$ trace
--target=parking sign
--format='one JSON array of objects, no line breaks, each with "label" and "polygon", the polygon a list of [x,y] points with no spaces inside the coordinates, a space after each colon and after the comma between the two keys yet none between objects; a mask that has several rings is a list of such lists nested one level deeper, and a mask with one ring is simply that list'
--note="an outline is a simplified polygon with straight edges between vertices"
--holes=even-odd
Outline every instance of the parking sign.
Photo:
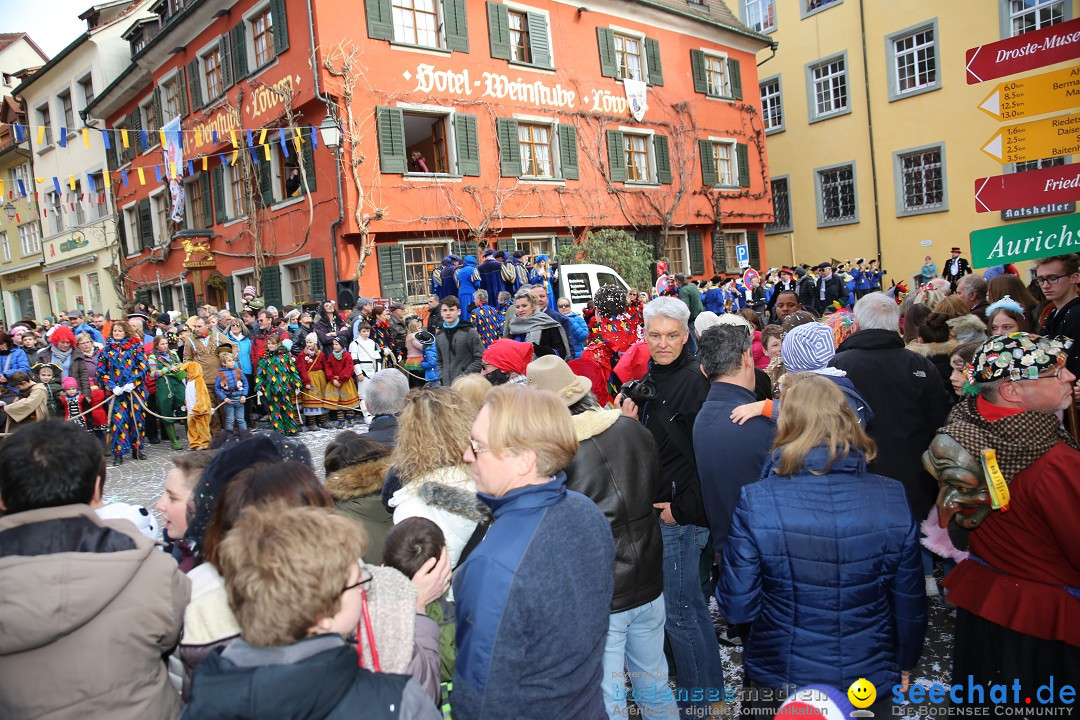
[{"label": "parking sign", "polygon": [[736,256],[739,268],[744,269],[748,267],[750,263],[748,245],[744,244],[736,245]]}]

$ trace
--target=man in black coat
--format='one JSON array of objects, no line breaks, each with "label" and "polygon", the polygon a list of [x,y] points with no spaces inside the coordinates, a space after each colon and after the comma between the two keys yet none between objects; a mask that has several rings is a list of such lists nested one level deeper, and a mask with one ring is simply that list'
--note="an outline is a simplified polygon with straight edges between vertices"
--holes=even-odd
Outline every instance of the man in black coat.
[{"label": "man in black coat", "polygon": [[823,262],[817,267],[818,279],[815,290],[813,307],[820,315],[824,315],[827,309],[836,301],[840,300],[844,296],[845,286],[839,275],[835,274],[829,262]]},{"label": "man in black coat", "polygon": [[950,259],[945,262],[943,268],[942,277],[950,283],[950,288],[954,293],[956,290],[958,281],[965,275],[972,273],[972,270],[967,260],[959,256],[962,250],[958,247],[952,247]]},{"label": "man in black coat", "polygon": [[920,522],[925,519],[937,496],[937,484],[923,468],[921,458],[937,431],[944,423],[951,404],[936,367],[929,359],[906,349],[899,331],[900,312],[895,300],[876,291],[865,296],[856,303],[854,310],[858,330],[840,345],[829,365],[846,372],[848,378],[874,411],[874,417],[866,430],[878,445],[878,455],[869,467],[870,471],[898,480],[904,485],[914,520]]}]

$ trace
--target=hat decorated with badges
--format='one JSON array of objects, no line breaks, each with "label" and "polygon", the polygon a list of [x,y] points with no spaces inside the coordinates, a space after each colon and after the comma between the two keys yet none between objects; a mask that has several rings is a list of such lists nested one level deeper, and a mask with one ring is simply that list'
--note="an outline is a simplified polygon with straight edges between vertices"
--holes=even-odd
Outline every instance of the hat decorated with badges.
[{"label": "hat decorated with badges", "polygon": [[1064,365],[1072,341],[1066,338],[1050,338],[1028,333],[1019,332],[1008,335],[992,337],[985,341],[975,354],[970,372],[971,382],[976,384],[989,383],[1001,380],[1033,380],[1039,378],[1041,372]]}]

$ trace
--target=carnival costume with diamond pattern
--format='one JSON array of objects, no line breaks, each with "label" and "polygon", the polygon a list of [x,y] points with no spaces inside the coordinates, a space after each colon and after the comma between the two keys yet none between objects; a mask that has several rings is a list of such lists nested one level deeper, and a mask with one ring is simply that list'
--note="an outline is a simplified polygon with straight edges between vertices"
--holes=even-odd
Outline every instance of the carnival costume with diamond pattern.
[{"label": "carnival costume with diamond pattern", "polygon": [[296,395],[301,389],[300,377],[295,367],[291,354],[282,347],[272,351],[268,351],[259,362],[255,379],[256,392],[264,397],[272,429],[290,437],[300,432],[295,406]]},{"label": "carnival costume with diamond pattern", "polygon": [[147,361],[141,340],[131,337],[118,341],[110,337],[98,357],[98,377],[108,394],[131,383],[135,390],[114,396],[108,418],[112,453],[116,455],[123,455],[133,451],[141,451],[144,441],[144,414],[142,402],[146,399],[145,379],[148,371]]}]

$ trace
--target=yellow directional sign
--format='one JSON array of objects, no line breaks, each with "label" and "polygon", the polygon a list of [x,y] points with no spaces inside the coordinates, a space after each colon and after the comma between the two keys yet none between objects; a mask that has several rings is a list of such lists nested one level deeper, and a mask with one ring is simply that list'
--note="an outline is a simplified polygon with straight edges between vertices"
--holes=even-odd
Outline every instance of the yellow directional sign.
[{"label": "yellow directional sign", "polygon": [[992,136],[988,142],[980,149],[1001,164],[1017,163],[1080,153],[1080,113],[1024,123],[1004,127]]},{"label": "yellow directional sign", "polygon": [[999,84],[981,104],[978,108],[1000,121],[1029,117],[1069,109],[1080,106],[1080,65]]}]

